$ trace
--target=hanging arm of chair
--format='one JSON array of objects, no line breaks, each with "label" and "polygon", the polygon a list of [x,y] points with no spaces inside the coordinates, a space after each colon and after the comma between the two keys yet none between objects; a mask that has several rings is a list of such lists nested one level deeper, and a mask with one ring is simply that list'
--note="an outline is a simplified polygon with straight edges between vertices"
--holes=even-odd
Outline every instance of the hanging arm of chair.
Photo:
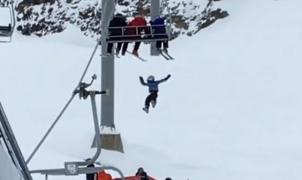
[{"label": "hanging arm of chair", "polygon": [[82,82],[83,85],[81,87],[81,84],[79,89],[80,90],[75,91],[75,93],[79,93],[80,95],[80,99],[82,96],[85,100],[87,97],[88,96],[90,96],[91,100],[92,111],[93,115],[93,119],[95,132],[95,136],[97,145],[97,149],[93,157],[92,158],[88,158],[86,161],[82,162],[83,161],[75,162],[71,162],[79,166],[87,166],[91,164],[95,163],[101,152],[101,140],[99,135],[100,133],[100,129],[98,124],[98,120],[96,104],[95,96],[98,94],[106,94],[106,91],[87,91],[86,88],[92,85],[93,81],[98,77],[94,74],[90,83],[86,83]]}]

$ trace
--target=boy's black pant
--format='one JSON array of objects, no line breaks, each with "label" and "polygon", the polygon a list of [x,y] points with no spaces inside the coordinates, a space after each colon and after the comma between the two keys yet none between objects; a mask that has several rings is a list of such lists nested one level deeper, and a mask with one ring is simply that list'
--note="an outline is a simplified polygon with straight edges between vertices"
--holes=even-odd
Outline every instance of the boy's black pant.
[{"label": "boy's black pant", "polygon": [[146,98],[145,103],[145,107],[148,108],[149,108],[151,100],[152,102],[153,100],[156,104],[156,98],[157,100],[158,94],[157,95],[158,91],[151,91],[150,93]]}]

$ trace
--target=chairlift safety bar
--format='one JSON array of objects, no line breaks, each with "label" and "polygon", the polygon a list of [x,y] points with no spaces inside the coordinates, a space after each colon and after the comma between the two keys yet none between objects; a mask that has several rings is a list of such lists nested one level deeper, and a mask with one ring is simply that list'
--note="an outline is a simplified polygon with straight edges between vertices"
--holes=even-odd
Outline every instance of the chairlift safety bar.
[{"label": "chairlift safety bar", "polygon": [[[152,25],[150,26],[136,26],[130,27],[126,26],[112,27],[107,28],[109,29],[108,35],[107,42],[132,42],[141,41],[145,42],[164,41],[168,41],[169,37],[167,29],[165,25]],[[156,28],[164,28],[164,32],[162,33],[163,32],[160,33],[156,32]],[[119,31],[112,35],[109,33],[113,31]]]}]

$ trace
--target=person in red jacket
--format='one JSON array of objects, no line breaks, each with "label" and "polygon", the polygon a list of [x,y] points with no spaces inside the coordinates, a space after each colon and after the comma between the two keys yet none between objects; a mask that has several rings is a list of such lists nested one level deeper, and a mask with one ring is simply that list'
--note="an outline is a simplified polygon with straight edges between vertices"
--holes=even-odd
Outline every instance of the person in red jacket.
[{"label": "person in red jacket", "polygon": [[112,176],[108,173],[107,174],[104,170],[100,172],[99,172],[97,176],[97,180],[112,180]]},{"label": "person in red jacket", "polygon": [[[147,22],[144,17],[140,15],[136,15],[133,20],[132,20],[128,23],[128,27],[126,31],[127,36],[129,36],[129,39],[139,39],[143,37],[144,35],[148,33]],[[134,55],[138,56],[138,50],[141,43],[142,42],[138,41],[136,42],[135,43],[134,48],[132,52]],[[122,52],[122,55],[124,55],[126,51],[126,50]],[[128,43],[124,44],[127,48]]]}]

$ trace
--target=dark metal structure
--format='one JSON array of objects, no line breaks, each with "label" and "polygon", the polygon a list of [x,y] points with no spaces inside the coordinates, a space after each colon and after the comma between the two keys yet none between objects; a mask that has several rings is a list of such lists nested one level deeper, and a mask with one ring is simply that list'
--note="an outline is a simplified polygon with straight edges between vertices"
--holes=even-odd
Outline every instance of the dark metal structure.
[{"label": "dark metal structure", "polygon": [[[0,151],[1,152],[1,156],[0,157],[4,158],[5,157],[3,154],[5,151],[10,159],[10,161],[13,166],[8,165],[8,161],[4,166],[7,168],[12,169],[8,172],[1,172],[6,170],[1,168],[0,169],[1,179],[6,177],[7,180],[12,180],[16,177],[20,177],[24,180],[32,180],[32,178],[30,174],[18,144],[10,125],[8,121],[1,103],[0,104],[0,148],[4,151]],[[7,162],[5,160],[0,158],[0,162]],[[5,177],[1,177],[1,176],[5,176]]]},{"label": "dark metal structure", "polygon": [[3,24],[0,24],[0,42],[11,42],[12,36],[15,26],[15,17],[14,2],[12,1],[0,1],[0,9],[7,12],[4,12],[8,14],[8,16],[7,23]]}]

